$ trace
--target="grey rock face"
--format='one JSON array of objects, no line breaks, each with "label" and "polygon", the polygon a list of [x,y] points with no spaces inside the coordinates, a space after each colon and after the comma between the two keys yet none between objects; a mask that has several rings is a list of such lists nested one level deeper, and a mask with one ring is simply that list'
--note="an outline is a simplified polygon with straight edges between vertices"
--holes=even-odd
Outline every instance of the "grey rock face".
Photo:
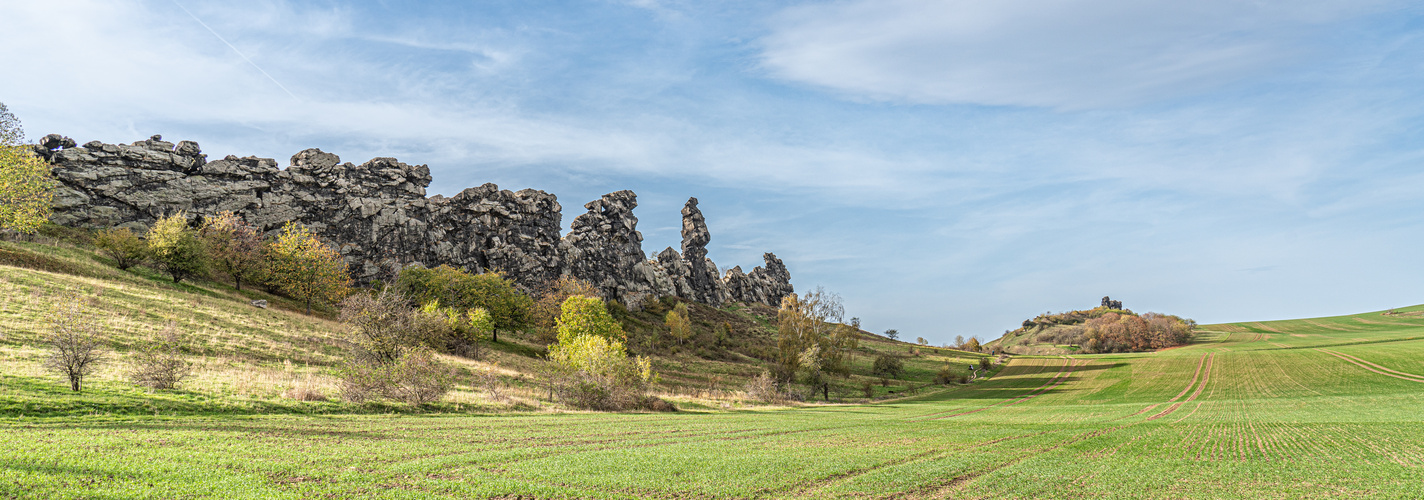
[{"label": "grey rock face", "polygon": [[682,245],[683,257],[688,265],[689,273],[687,277],[690,287],[688,298],[715,306],[720,306],[723,300],[723,294],[719,293],[717,285],[717,267],[706,259],[706,246],[710,241],[710,234],[703,215],[698,208],[698,201],[695,197],[689,199],[682,210],[683,221],[681,234],[683,238]]},{"label": "grey rock face", "polygon": [[601,199],[584,204],[588,212],[575,218],[569,234],[562,240],[561,249],[565,262],[564,273],[589,282],[601,290],[605,297],[615,298],[634,307],[641,305],[648,297],[657,295],[654,285],[657,281],[655,271],[645,258],[641,248],[642,236],[636,229],[637,219],[631,211],[637,206],[636,193],[624,190],[604,195]]},{"label": "grey rock face", "polygon": [[727,271],[722,280],[726,285],[726,294],[730,300],[748,303],[762,303],[779,307],[781,299],[795,292],[789,281],[790,274],[783,262],[772,253],[768,252],[763,255],[765,267],[758,266],[750,273],[744,274],[739,266]]},{"label": "grey rock face", "polygon": [[270,158],[227,156],[211,163],[193,141],[167,142],[157,135],[126,145],[93,141],[76,148],[72,140],[52,133],[39,145],[60,182],[52,220],[58,224],[87,228],[127,227],[144,232],[159,218],[182,211],[195,219],[231,210],[271,235],[290,222],[301,223],[340,251],[358,282],[389,278],[406,265],[452,265],[472,272],[501,271],[529,291],[566,274],[592,282],[606,296],[636,308],[649,298],[673,295],[718,306],[727,300],[763,302],[774,306],[792,289],[785,266],[768,253],[767,266],[736,277],[717,278],[717,267],[706,255],[710,234],[694,197],[684,207],[683,255],[669,247],[652,260],[645,257],[634,211],[637,196],[631,191],[613,192],[585,205],[588,212],[575,218],[568,236],[560,237],[562,208],[553,194],[530,189],[512,192],[487,183],[450,197],[424,195],[432,179],[427,166],[405,164],[393,158],[376,158],[359,165],[341,162],[339,156],[313,148],[295,154],[285,170]]},{"label": "grey rock face", "polygon": [[1101,301],[1101,306],[1106,307],[1112,309],[1121,310],[1123,309],[1121,301],[1111,300],[1109,296],[1104,296]]}]

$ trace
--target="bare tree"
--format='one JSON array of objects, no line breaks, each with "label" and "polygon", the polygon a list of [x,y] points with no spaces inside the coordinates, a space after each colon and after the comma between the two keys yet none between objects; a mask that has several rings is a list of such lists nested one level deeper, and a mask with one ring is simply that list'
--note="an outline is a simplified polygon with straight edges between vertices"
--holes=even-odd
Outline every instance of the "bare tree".
[{"label": "bare tree", "polygon": [[136,384],[155,389],[172,389],[191,374],[191,364],[183,357],[181,352],[186,340],[182,331],[171,321],[164,329],[152,338],[139,344],[132,356],[129,377]]},{"label": "bare tree", "polygon": [[45,367],[66,377],[73,391],[80,392],[84,378],[89,375],[105,360],[103,331],[95,320],[95,316],[86,308],[88,301],[74,293],[56,301],[49,314],[49,330],[41,335],[40,342],[51,350]]}]

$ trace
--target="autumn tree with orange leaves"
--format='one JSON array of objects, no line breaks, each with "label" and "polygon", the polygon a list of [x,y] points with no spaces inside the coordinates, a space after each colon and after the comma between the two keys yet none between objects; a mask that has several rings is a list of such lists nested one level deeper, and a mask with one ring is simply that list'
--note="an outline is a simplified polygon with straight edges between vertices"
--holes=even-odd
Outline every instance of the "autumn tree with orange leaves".
[{"label": "autumn tree with orange leaves", "polygon": [[212,263],[232,278],[237,289],[241,290],[244,281],[251,281],[259,276],[264,266],[263,251],[263,241],[259,230],[246,222],[230,211],[224,211],[213,217],[206,220],[201,230],[201,236],[206,243]]}]

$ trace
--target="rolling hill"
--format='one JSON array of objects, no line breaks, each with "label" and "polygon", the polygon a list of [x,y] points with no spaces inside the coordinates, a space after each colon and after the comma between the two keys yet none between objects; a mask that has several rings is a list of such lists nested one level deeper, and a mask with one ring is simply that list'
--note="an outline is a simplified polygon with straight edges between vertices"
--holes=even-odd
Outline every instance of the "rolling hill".
[{"label": "rolling hill", "polygon": [[[1204,325],[1191,345],[1157,352],[1090,355],[1015,356],[995,377],[968,385],[926,390],[905,399],[789,408],[692,404],[684,412],[604,414],[490,406],[473,389],[422,413],[225,394],[225,377],[173,394],[147,394],[110,381],[81,397],[39,387],[63,387],[27,370],[35,356],[22,331],[52,286],[103,290],[94,296],[141,311],[125,317],[149,326],[171,314],[210,328],[208,370],[291,367],[291,373],[318,373],[330,354],[322,350],[330,323],[281,311],[247,311],[245,303],[218,288],[170,289],[142,276],[80,276],[0,266],[3,383],[0,398],[0,496],[27,498],[309,498],[314,497],[433,498],[1418,498],[1424,495],[1424,306],[1327,318]],[[50,254],[78,266],[86,257],[81,250],[59,249]],[[901,350],[902,344],[870,341],[870,349]],[[24,405],[47,405],[51,409],[19,417]]]}]

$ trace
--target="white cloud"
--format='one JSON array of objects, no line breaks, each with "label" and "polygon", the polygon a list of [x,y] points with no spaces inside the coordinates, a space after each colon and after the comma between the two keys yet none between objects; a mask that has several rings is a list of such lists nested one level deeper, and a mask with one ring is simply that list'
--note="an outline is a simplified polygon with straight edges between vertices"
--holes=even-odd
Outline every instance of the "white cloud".
[{"label": "white cloud", "polygon": [[923,103],[964,103],[1078,109],[1125,105],[1190,94],[1293,63],[1310,52],[1310,37],[1329,24],[1389,7],[1386,1],[1243,2],[1236,0],[1177,1],[1023,0],[969,1],[905,0],[854,0],[825,5],[791,7],[772,19],[769,33],[762,40],[762,65],[773,76],[871,99]]}]

